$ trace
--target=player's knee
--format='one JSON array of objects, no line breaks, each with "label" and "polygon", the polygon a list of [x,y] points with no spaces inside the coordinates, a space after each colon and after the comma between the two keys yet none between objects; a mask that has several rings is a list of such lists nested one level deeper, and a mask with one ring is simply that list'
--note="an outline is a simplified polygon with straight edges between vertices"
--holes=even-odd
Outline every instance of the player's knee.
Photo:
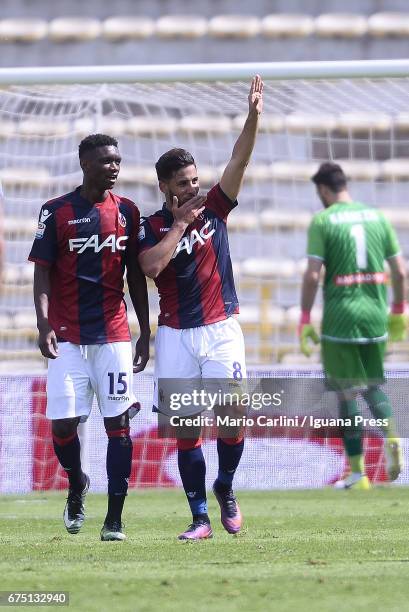
[{"label": "player's knee", "polygon": [[183,438],[177,439],[177,446],[178,450],[192,450],[201,446],[202,442],[202,437],[197,437],[199,438],[189,438],[191,439]]},{"label": "player's knee", "polygon": [[76,435],[79,422],[79,418],[74,418],[70,419],[57,419],[52,421],[52,432],[53,438],[65,439],[70,438]]},{"label": "player's knee", "polygon": [[230,446],[233,446],[241,443],[244,439],[244,435],[242,432],[233,436],[227,437],[220,437],[221,441]]},{"label": "player's knee", "polygon": [[370,385],[367,390],[362,393],[362,395],[365,401],[370,404],[375,403],[381,393],[382,397],[384,395],[382,391],[379,386],[375,385]]},{"label": "player's knee", "polygon": [[127,435],[129,435],[129,414],[127,409],[125,412],[120,415],[113,417],[104,417],[104,423],[105,429],[108,437],[112,437],[114,434],[118,435],[117,431],[121,431],[125,432],[127,429]]},{"label": "player's knee", "polygon": [[359,394],[359,392],[354,390],[344,390],[337,393],[338,399],[340,402],[351,401],[356,400]]}]

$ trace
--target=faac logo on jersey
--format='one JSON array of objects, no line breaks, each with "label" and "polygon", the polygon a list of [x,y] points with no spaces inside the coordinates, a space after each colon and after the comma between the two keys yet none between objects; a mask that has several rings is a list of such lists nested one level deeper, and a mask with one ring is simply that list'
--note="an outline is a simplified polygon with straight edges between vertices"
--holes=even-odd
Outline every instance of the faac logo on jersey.
[{"label": "faac logo on jersey", "polygon": [[102,249],[107,248],[114,252],[126,249],[126,245],[125,243],[129,236],[121,236],[117,238],[114,234],[110,235],[100,244],[98,235],[93,235],[87,238],[88,237],[73,238],[69,240],[69,248],[70,252],[77,251],[79,255],[87,249],[90,249],[97,253],[101,251]]},{"label": "faac logo on jersey", "polygon": [[206,240],[210,239],[215,232],[215,227],[210,231],[208,231],[211,222],[209,219],[206,224],[198,231],[197,229],[193,229],[190,235],[186,236],[178,243],[174,253],[172,259],[176,257],[181,251],[186,250],[187,254],[191,255],[193,248],[194,244],[198,243],[202,246],[204,245]]}]

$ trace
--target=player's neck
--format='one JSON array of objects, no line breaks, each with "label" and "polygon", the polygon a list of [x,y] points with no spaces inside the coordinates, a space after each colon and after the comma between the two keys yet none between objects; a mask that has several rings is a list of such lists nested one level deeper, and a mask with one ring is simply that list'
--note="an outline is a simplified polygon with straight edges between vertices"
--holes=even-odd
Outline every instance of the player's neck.
[{"label": "player's neck", "polygon": [[336,194],[336,198],[333,203],[349,203],[353,202],[353,200],[346,189]]},{"label": "player's neck", "polygon": [[93,204],[100,202],[102,202],[106,199],[108,195],[108,191],[103,191],[93,186],[88,185],[84,182],[80,189],[80,194],[82,198],[88,201]]}]

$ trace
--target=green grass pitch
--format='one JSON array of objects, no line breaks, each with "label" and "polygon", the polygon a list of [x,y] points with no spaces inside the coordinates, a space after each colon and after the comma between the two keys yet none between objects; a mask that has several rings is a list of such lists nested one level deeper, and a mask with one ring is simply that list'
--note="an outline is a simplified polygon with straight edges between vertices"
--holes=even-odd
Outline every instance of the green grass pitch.
[{"label": "green grass pitch", "polygon": [[106,500],[105,495],[89,495],[87,499],[87,519],[79,535],[66,534],[61,517],[65,501],[62,493],[3,496],[0,502],[1,551],[0,558],[0,590],[66,590],[70,592],[70,606],[65,610],[169,611],[189,612],[250,610],[299,611],[400,611],[409,609],[409,529],[408,524],[409,488],[384,487],[365,492],[324,490],[294,491],[242,492],[238,494],[245,520],[244,529],[239,536],[228,536],[220,524],[217,504],[210,493],[210,510],[214,533],[213,540],[191,543],[177,542],[176,535],[186,527],[189,517],[182,491],[160,490],[133,492],[128,497],[124,514],[128,539],[122,543],[104,543],[99,541],[99,531],[105,514]]}]

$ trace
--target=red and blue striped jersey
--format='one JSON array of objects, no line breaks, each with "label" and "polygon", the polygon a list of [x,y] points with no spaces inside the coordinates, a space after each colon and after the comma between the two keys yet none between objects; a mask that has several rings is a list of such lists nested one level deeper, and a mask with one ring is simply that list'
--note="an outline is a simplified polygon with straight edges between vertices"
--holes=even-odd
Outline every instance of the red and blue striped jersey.
[{"label": "red and blue striped jersey", "polygon": [[[217,184],[208,192],[203,213],[187,229],[177,246],[170,262],[155,280],[160,299],[159,324],[181,329],[201,326],[223,320],[240,311],[234,283],[226,223],[228,215],[238,202],[231,202]],[[173,224],[173,216],[164,203],[162,209],[147,218],[142,218],[139,234],[139,253],[158,244]]]},{"label": "red and blue striped jersey", "polygon": [[38,227],[28,260],[49,268],[51,291],[49,307],[49,321],[58,338],[77,344],[100,344],[130,340],[123,289],[123,278],[128,250],[132,243],[136,245],[140,217],[139,210],[133,202],[110,192],[103,202],[92,204],[80,196],[80,188],[48,202],[41,208]]}]

